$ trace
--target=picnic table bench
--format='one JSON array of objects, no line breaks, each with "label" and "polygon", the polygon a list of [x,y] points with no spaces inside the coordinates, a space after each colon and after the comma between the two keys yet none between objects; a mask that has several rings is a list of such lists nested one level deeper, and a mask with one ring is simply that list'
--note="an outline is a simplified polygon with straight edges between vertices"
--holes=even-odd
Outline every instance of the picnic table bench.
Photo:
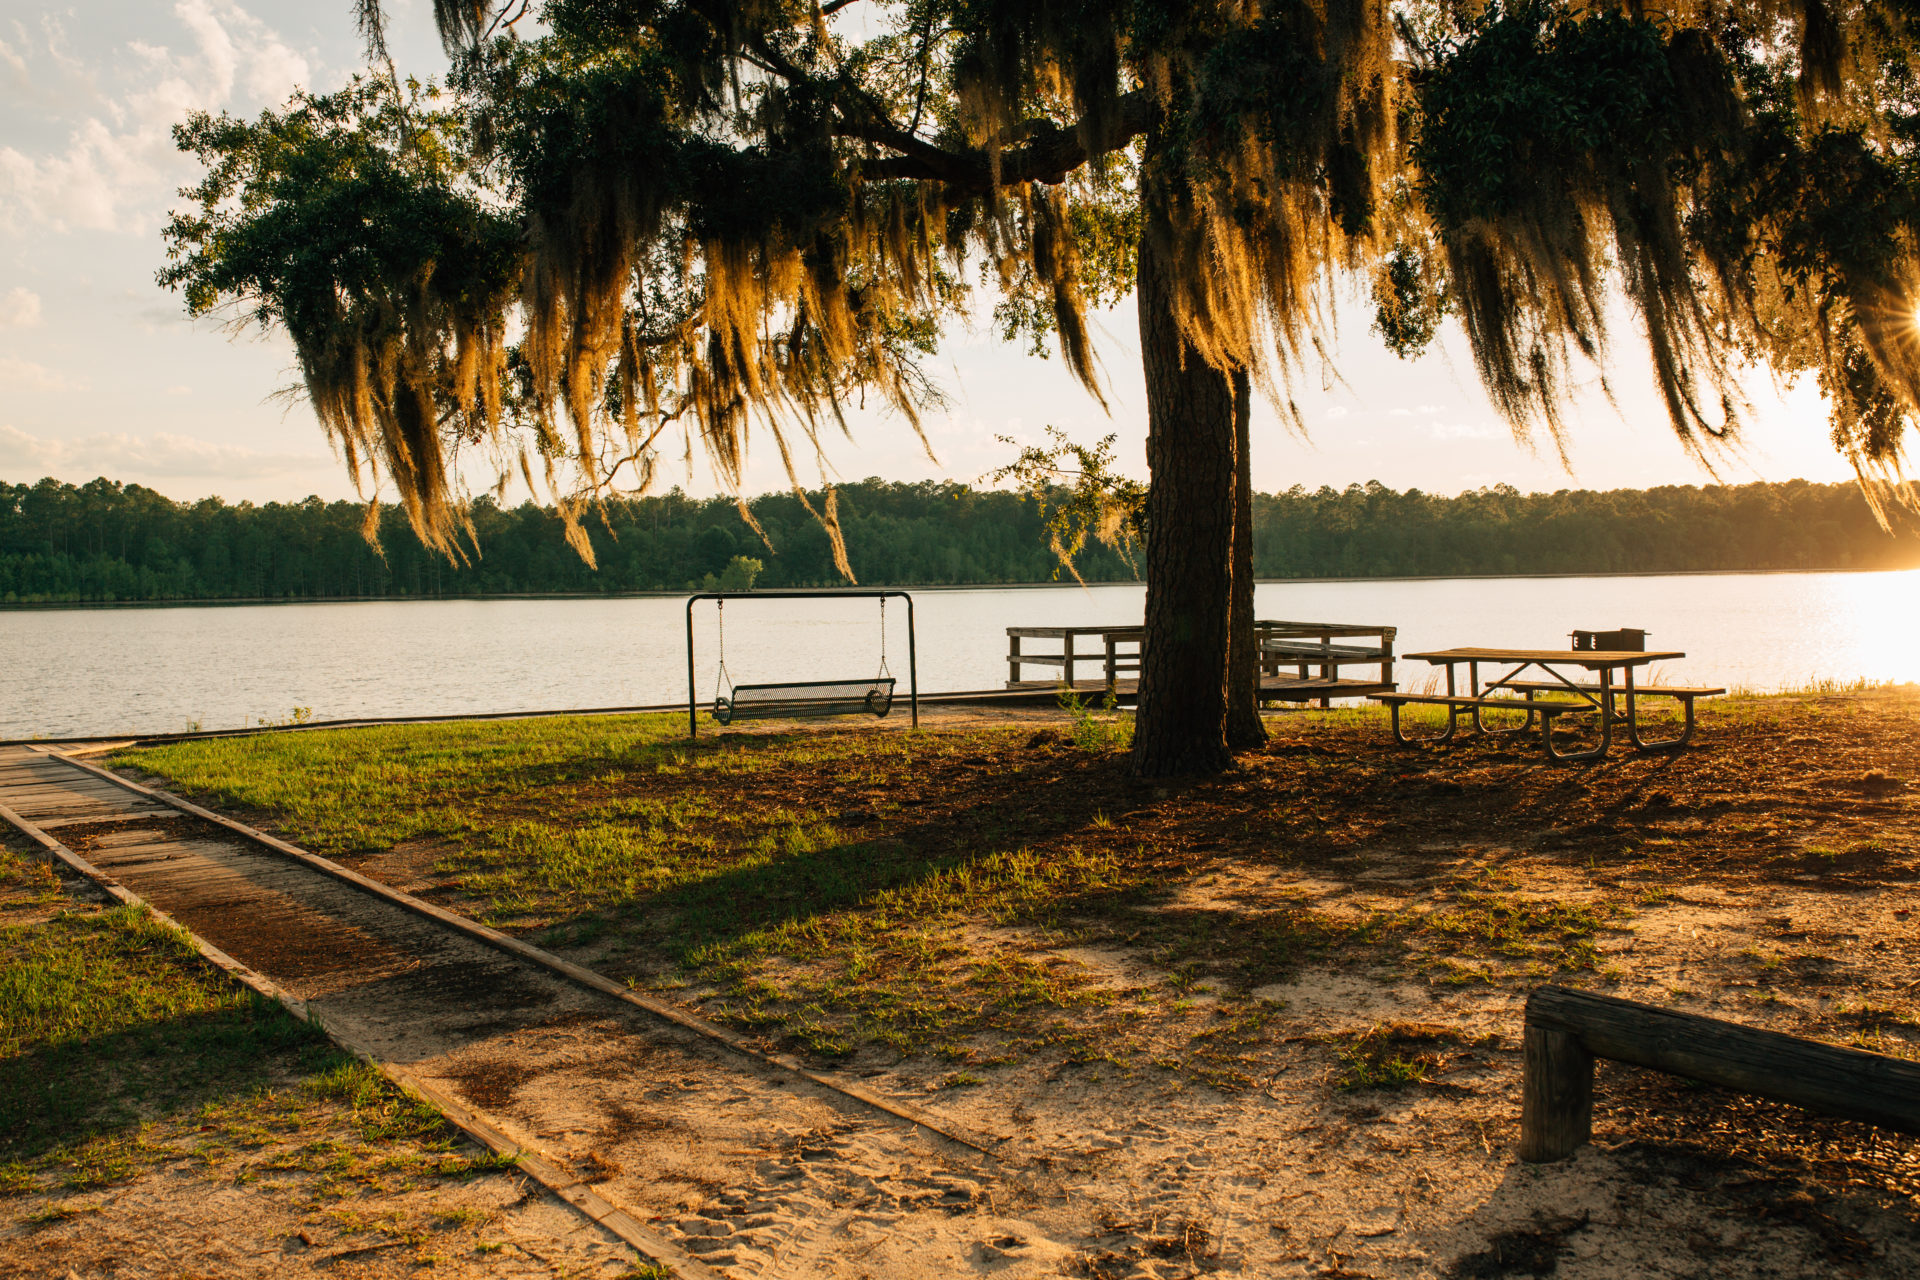
[{"label": "picnic table bench", "polygon": [[[1724,693],[1722,688],[1702,686],[1636,685],[1634,671],[1652,662],[1684,658],[1685,653],[1633,650],[1524,650],[1460,648],[1406,656],[1446,668],[1446,693],[1385,692],[1368,696],[1389,706],[1394,739],[1406,745],[1450,741],[1465,715],[1478,735],[1499,737],[1526,733],[1539,724],[1546,756],[1557,763],[1603,758],[1610,748],[1613,726],[1623,725],[1633,746],[1642,751],[1677,751],[1689,741],[1695,727],[1695,700]],[[1638,702],[1649,697],[1671,699],[1680,703],[1685,721],[1678,735],[1653,739],[1642,730]],[[1586,750],[1562,751],[1553,740],[1555,720],[1570,714],[1594,714],[1598,720],[1599,744]],[[1409,704],[1443,706],[1448,710],[1445,730],[1429,735],[1408,735],[1401,722],[1400,709]],[[1517,713],[1526,717],[1519,725],[1490,727],[1485,718],[1488,711]],[[1512,668],[1505,675],[1483,685],[1479,668],[1482,663]],[[1456,669],[1465,666],[1468,673],[1468,690],[1460,691]],[[1588,678],[1573,677],[1559,668],[1578,669]],[[1538,668],[1539,676],[1525,679],[1526,672]]]}]

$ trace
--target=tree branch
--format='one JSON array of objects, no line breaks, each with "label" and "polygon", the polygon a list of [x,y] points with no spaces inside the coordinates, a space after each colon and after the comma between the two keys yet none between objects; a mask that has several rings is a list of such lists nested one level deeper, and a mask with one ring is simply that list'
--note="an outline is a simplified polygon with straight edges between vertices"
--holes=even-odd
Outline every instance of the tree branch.
[{"label": "tree branch", "polygon": [[917,136],[922,119],[930,84],[933,17],[929,14],[924,21],[920,35],[920,46],[917,60],[920,72],[912,118],[907,130]]},{"label": "tree branch", "polygon": [[[1089,145],[1078,126],[1061,126],[1043,122],[1028,122],[1022,127],[1028,136],[1023,145],[1000,152],[997,185],[1008,186],[1031,181],[1058,183],[1094,155],[1109,153],[1125,146],[1151,126],[1157,107],[1151,96],[1142,89],[1121,96],[1114,125]],[[866,162],[861,171],[868,177],[941,181],[969,191],[985,193],[995,186],[995,168],[986,150],[978,149],[956,154],[927,142],[886,121],[848,121],[838,133],[892,149],[896,155]]]},{"label": "tree branch", "polygon": [[[868,162],[862,167],[868,176],[940,181],[966,190],[984,193],[996,186],[996,169],[987,151],[978,148],[956,153],[931,143],[893,121],[881,104],[855,85],[847,85],[854,93],[861,116],[845,115],[833,131],[836,136],[867,141],[896,152],[895,156]],[[1030,181],[1058,183],[1093,156],[1120,149],[1149,128],[1158,108],[1146,90],[1136,90],[1121,96],[1109,136],[1094,139],[1089,147],[1080,124],[1060,126],[1044,120],[1028,120],[1017,126],[1024,145],[1000,152],[997,183],[1003,187]],[[820,83],[764,39],[751,38],[744,43],[765,69],[794,83]]]}]

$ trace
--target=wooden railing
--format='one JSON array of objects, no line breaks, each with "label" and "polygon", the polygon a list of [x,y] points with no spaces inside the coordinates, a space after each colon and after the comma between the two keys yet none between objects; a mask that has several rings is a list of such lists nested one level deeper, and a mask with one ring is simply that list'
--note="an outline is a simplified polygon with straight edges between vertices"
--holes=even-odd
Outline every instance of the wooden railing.
[{"label": "wooden railing", "polygon": [[[1106,689],[1112,692],[1123,678],[1138,678],[1145,627],[1135,625],[1104,627],[1008,627],[1008,687],[1030,686],[1038,681],[1022,668],[1041,668],[1048,672],[1047,683],[1073,685],[1085,665],[1095,666]],[[1274,620],[1256,621],[1262,677],[1278,677],[1288,667],[1296,670],[1301,681],[1317,677],[1330,682],[1339,678],[1340,667],[1354,665],[1378,666],[1380,684],[1392,687],[1395,627]],[[1025,641],[1056,640],[1059,646],[1039,653],[1024,648]]]},{"label": "wooden railing", "polygon": [[[1112,691],[1122,676],[1139,674],[1140,646],[1144,626],[1105,627],[1010,627],[1005,630],[1008,637],[1009,689],[1034,682],[1031,676],[1023,678],[1022,667],[1042,667],[1058,673],[1049,683],[1072,685],[1078,677],[1078,666],[1096,663],[1106,688]],[[1061,643],[1058,652],[1035,653],[1023,650],[1023,641],[1055,639]]]},{"label": "wooden railing", "polygon": [[[1323,680],[1337,679],[1340,667],[1352,665],[1378,666],[1380,684],[1393,686],[1394,642],[1398,631],[1395,627],[1284,621],[1270,621],[1257,624],[1260,640],[1262,676],[1277,675],[1286,667],[1295,668],[1299,679],[1308,679],[1313,671]],[[1361,642],[1336,644],[1336,640]]]}]

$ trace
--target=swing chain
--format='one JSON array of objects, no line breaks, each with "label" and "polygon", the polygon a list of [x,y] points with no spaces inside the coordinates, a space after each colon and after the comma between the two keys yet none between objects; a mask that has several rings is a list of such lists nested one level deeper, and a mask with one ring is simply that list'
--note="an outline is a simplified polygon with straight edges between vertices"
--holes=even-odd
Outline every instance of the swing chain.
[{"label": "swing chain", "polygon": [[717,600],[716,606],[718,665],[716,673],[715,699],[718,700],[727,678],[724,648],[724,600]]},{"label": "swing chain", "polygon": [[886,654],[886,597],[882,596],[879,601],[880,613],[880,668],[877,678],[890,675]]}]

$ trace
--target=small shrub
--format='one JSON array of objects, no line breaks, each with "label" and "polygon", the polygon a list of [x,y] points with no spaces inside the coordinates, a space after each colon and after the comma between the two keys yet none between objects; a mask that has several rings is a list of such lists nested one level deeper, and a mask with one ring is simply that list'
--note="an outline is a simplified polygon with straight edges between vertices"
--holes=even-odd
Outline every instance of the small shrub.
[{"label": "small shrub", "polygon": [[1067,736],[1074,746],[1087,751],[1103,751],[1130,746],[1133,734],[1133,716],[1119,711],[1114,694],[1109,691],[1096,703],[1064,684],[1059,693],[1060,706],[1072,716],[1072,727]]}]

